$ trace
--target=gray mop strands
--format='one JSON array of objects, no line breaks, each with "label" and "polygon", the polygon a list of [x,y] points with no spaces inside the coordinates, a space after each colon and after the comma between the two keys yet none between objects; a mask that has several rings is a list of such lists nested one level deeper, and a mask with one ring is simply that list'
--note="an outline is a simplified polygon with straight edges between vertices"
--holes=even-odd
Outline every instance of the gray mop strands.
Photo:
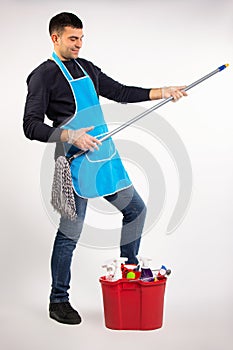
[{"label": "gray mop strands", "polygon": [[52,192],[51,203],[55,210],[61,214],[61,216],[66,217],[72,220],[74,220],[77,218],[75,201],[74,196],[72,178],[70,169],[70,165],[65,156],[60,156],[56,161],[53,181],[52,188]]},{"label": "gray mop strands", "polygon": [[[61,156],[56,160],[54,176],[53,180],[52,189],[51,203],[55,210],[61,214],[64,217],[74,220],[77,218],[75,201],[74,194],[73,190],[72,177],[70,169],[70,163],[76,158],[87,152],[85,151],[80,151],[75,154],[69,158],[64,157],[66,156]],[[128,121],[110,132],[106,135],[100,140],[102,142],[129,126],[158,108],[171,101],[174,97],[169,97],[133,118]],[[188,90],[226,68],[229,64],[226,64],[219,67],[215,70],[203,77],[194,82],[186,87],[184,91]]]}]

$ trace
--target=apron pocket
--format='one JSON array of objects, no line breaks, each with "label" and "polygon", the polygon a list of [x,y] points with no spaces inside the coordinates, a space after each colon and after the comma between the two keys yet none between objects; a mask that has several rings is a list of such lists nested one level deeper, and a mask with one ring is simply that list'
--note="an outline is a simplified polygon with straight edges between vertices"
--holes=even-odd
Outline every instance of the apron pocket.
[{"label": "apron pocket", "polygon": [[89,162],[101,162],[110,160],[115,156],[117,151],[115,146],[111,138],[110,138],[102,142],[104,143],[100,146],[99,145],[99,150],[94,150],[94,152],[89,151],[89,152],[85,154],[86,157]]}]

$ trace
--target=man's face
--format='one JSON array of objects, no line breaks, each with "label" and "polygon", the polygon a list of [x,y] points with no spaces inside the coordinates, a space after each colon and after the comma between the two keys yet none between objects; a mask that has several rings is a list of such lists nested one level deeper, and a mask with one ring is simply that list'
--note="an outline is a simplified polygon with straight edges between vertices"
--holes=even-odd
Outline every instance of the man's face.
[{"label": "man's face", "polygon": [[69,27],[65,27],[63,32],[62,33],[62,34],[55,33],[51,35],[54,44],[54,48],[56,53],[61,60],[66,60],[75,59],[77,58],[79,54],[79,50],[81,49],[82,45],[83,34],[83,30],[81,29]]}]

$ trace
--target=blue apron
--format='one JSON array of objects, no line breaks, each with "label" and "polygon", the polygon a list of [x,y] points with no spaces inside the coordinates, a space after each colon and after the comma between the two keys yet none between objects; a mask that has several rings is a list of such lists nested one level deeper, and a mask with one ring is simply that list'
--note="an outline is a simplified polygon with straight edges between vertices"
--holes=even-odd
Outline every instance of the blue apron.
[{"label": "blue apron", "polygon": [[[117,192],[132,185],[131,181],[123,165],[117,150],[111,138],[104,141],[99,149],[93,152],[89,151],[72,161],[70,166],[74,191],[81,197],[86,198],[93,198],[112,194]],[[74,80],[66,67],[54,52],[51,56],[61,70],[70,85],[74,97],[76,109],[74,114],[69,121],[60,128],[74,130],[91,126],[95,128],[88,133],[100,140],[108,131],[108,130],[93,82],[85,71],[77,61],[75,61],[84,73],[83,77]],[[66,156],[70,156],[79,151],[80,149],[70,144],[64,143]]]}]

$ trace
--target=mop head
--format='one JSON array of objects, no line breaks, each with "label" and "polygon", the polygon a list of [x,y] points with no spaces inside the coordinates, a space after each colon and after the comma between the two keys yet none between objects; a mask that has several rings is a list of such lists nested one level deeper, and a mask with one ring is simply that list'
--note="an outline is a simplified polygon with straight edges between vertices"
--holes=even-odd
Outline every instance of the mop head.
[{"label": "mop head", "polygon": [[70,166],[67,160],[64,156],[60,156],[56,161],[55,165],[55,169],[52,187],[51,203],[54,209],[61,214],[61,216],[68,218],[71,220],[75,220],[77,218],[75,201],[74,196],[72,180]]}]

